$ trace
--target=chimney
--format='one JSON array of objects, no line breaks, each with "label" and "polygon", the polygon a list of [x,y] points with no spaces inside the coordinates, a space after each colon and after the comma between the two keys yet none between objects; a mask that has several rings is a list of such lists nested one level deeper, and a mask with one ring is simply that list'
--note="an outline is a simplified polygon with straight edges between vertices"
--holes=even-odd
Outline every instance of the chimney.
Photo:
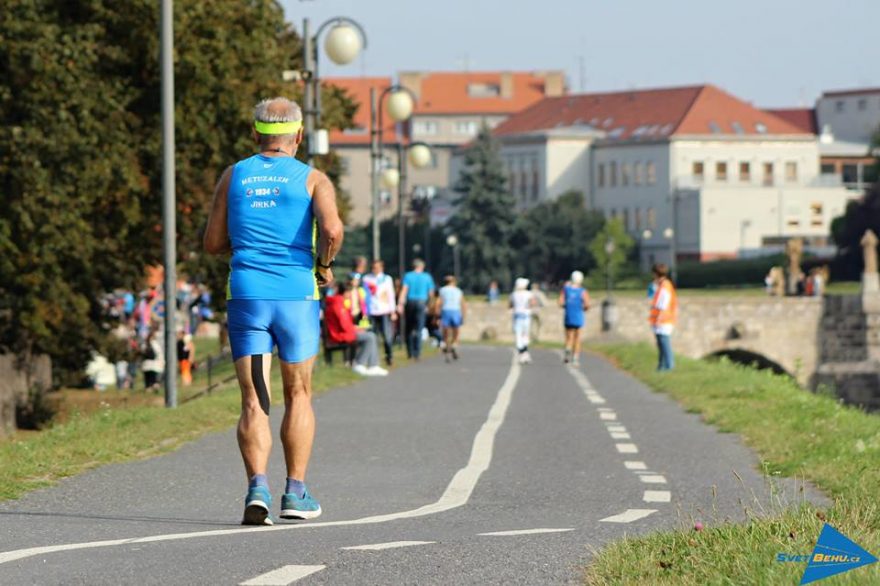
[{"label": "chimney", "polygon": [[546,97],[557,97],[565,94],[565,82],[564,73],[560,71],[553,71],[544,73],[544,93]]},{"label": "chimney", "polygon": [[421,81],[423,74],[420,72],[400,72],[398,75],[398,83],[402,86],[412,91],[416,95],[417,99],[421,100]]},{"label": "chimney", "polygon": [[502,72],[500,78],[500,97],[502,98],[509,99],[513,98],[514,89],[513,78],[513,74],[510,72]]}]

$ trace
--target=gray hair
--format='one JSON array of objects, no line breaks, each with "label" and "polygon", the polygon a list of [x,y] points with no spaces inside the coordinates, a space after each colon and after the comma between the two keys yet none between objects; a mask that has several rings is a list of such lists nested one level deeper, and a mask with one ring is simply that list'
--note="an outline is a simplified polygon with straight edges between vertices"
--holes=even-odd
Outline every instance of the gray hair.
[{"label": "gray hair", "polygon": [[[270,123],[284,123],[301,121],[303,117],[301,107],[294,101],[281,96],[260,101],[254,108],[254,121]],[[283,143],[281,144],[293,144],[297,135],[293,134],[273,135],[260,135],[260,145]]]}]

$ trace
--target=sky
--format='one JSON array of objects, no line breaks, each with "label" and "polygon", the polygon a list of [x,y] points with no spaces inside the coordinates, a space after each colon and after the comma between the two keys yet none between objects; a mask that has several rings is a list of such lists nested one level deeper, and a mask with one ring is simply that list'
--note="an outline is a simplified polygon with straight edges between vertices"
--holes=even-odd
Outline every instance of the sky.
[{"label": "sky", "polygon": [[365,27],[369,45],[355,62],[340,67],[322,58],[320,76],[393,75],[402,70],[564,70],[572,93],[712,83],[759,107],[810,107],[824,90],[880,86],[880,47],[875,26],[880,20],[880,0],[594,0],[280,0],[288,20],[300,31],[303,18],[309,18],[312,29],[334,16],[347,16]]}]

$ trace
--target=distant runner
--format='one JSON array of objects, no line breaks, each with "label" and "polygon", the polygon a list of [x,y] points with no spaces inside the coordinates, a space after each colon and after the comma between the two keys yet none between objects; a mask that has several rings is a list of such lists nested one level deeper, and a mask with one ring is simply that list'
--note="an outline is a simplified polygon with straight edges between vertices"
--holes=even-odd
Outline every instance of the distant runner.
[{"label": "distant runner", "polygon": [[678,304],[676,290],[668,276],[669,270],[667,265],[663,263],[655,263],[652,268],[656,288],[651,303],[649,322],[655,335],[658,351],[657,371],[668,371],[674,367],[674,358],[671,343],[671,338],[678,315]]},{"label": "distant runner", "polygon": [[449,275],[444,278],[445,284],[439,291],[439,298],[438,302],[444,346],[443,350],[446,362],[450,362],[450,355],[453,360],[459,360],[458,349],[460,329],[464,321],[466,306],[462,290],[458,287],[456,277]]},{"label": "distant runner", "polygon": [[204,249],[212,254],[232,253],[227,294],[227,314],[230,343],[241,393],[241,413],[238,425],[238,441],[249,483],[242,525],[272,525],[270,513],[272,500],[267,479],[267,466],[272,443],[270,423],[270,370],[273,347],[278,347],[283,385],[285,411],[281,426],[281,436],[288,476],[279,513],[282,518],[309,519],[319,516],[323,510],[307,489],[304,481],[314,438],[315,420],[311,402],[313,361],[319,347],[320,335],[318,286],[333,281],[331,265],[343,241],[343,226],[337,211],[334,186],[325,175],[293,158],[303,138],[302,111],[296,103],[281,97],[262,101],[255,107],[253,136],[260,152],[226,169],[216,188],[204,239]]},{"label": "distant runner", "polygon": [[564,310],[565,344],[565,350],[564,363],[571,363],[576,366],[579,364],[579,358],[581,347],[581,329],[584,325],[584,314],[590,307],[590,300],[588,290],[582,286],[584,278],[583,272],[575,270],[571,275],[570,283],[564,286],[559,295],[559,304]]},{"label": "distant runner", "polygon": [[511,295],[509,304],[513,314],[513,327],[515,338],[515,344],[520,364],[530,363],[531,359],[528,349],[530,338],[530,332],[532,309],[538,304],[532,292],[528,290],[529,280],[525,278],[516,278],[514,290]]}]

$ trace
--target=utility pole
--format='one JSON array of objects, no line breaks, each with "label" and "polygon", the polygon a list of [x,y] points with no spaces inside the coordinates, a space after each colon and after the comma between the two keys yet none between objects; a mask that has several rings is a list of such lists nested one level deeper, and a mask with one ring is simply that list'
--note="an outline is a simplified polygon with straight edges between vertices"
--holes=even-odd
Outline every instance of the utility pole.
[{"label": "utility pole", "polygon": [[304,133],[307,142],[308,142],[305,155],[305,163],[310,166],[312,162],[312,150],[313,146],[311,143],[314,137],[314,112],[313,105],[315,89],[313,85],[314,69],[312,61],[313,57],[312,44],[312,40],[308,18],[303,18],[303,79],[304,83],[303,104],[303,111]]},{"label": "utility pole", "polygon": [[163,243],[165,315],[164,321],[165,333],[165,405],[169,408],[177,407],[177,352],[175,319],[176,305],[176,221],[174,97],[173,42],[173,0],[161,0],[161,103],[163,150],[162,188]]},{"label": "utility pole", "polygon": [[372,260],[380,259],[379,250],[380,241],[379,236],[379,196],[378,173],[381,155],[378,140],[380,130],[377,124],[377,97],[375,88],[370,88],[370,111],[371,115],[370,119],[371,139],[370,143],[371,153],[371,197],[372,219]]}]

